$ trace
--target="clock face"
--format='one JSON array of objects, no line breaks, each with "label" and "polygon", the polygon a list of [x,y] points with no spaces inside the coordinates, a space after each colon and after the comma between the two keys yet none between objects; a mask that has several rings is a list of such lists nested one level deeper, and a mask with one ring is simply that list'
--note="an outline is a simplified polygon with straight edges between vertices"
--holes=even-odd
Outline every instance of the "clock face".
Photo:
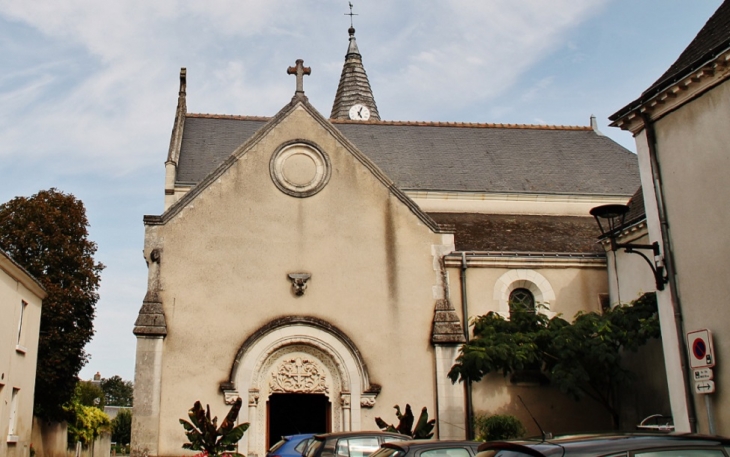
[{"label": "clock face", "polygon": [[369,119],[370,115],[370,110],[365,106],[361,104],[356,104],[351,107],[349,111],[349,115],[350,119],[355,120],[363,120],[365,121]]}]

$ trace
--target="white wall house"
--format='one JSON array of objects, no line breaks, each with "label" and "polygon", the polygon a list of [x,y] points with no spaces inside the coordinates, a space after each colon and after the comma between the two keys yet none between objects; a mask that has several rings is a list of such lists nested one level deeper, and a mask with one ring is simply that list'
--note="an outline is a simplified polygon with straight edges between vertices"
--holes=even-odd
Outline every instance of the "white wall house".
[{"label": "white wall house", "polygon": [[33,418],[34,392],[42,300],[46,297],[46,292],[39,282],[31,276],[5,253],[0,250],[0,455],[11,457],[29,456]]}]

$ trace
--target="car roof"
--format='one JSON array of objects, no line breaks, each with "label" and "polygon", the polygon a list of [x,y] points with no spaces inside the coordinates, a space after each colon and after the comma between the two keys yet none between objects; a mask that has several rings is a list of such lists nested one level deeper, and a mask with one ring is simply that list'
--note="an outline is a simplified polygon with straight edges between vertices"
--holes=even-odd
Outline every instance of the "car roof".
[{"label": "car roof", "polygon": [[298,438],[308,438],[314,436],[314,434],[312,433],[305,433],[303,434],[296,434],[283,436],[282,439],[289,440],[295,439]]},{"label": "car roof", "polygon": [[339,438],[344,437],[371,436],[392,436],[402,438],[406,436],[401,434],[389,432],[377,431],[348,431],[344,432],[336,432],[321,434],[317,434],[313,437],[318,440],[323,440],[329,438],[335,437]]},{"label": "car roof", "polygon": [[672,434],[629,433],[625,434],[608,434],[568,435],[544,440],[538,439],[532,440],[496,441],[483,443],[479,447],[479,451],[500,449],[523,453],[537,457],[563,454],[572,456],[606,454],[631,450],[639,450],[647,448],[668,447],[678,447],[698,445],[705,446],[730,446],[730,439],[721,437],[692,434]]},{"label": "car roof", "polygon": [[477,441],[461,440],[444,440],[429,439],[425,440],[418,440],[396,441],[385,443],[380,447],[396,448],[401,449],[407,452],[409,449],[430,448],[444,448],[457,446],[472,447],[476,449],[482,443]]}]

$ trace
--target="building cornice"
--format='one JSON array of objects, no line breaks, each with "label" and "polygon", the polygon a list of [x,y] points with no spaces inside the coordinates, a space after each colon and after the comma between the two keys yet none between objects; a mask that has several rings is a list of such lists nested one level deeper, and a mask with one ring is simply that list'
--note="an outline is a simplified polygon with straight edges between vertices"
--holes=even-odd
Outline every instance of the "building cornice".
[{"label": "building cornice", "polygon": [[[605,269],[607,265],[606,256],[601,253],[550,253],[528,252],[490,252],[468,251],[465,256],[467,268],[488,268],[588,268]],[[463,267],[461,252],[455,252],[444,256],[445,266],[449,268]]]},{"label": "building cornice", "polygon": [[[616,241],[619,243],[631,243],[649,234],[646,219],[642,219],[632,224],[627,226],[620,230],[616,237]],[[611,243],[609,237],[602,237],[598,242],[608,252],[611,248]]]},{"label": "building cornice", "polygon": [[730,77],[730,48],[706,64],[651,96],[641,98],[613,116],[611,126],[631,131],[635,135],[644,128],[644,117],[654,122],[692,100],[698,97]]}]

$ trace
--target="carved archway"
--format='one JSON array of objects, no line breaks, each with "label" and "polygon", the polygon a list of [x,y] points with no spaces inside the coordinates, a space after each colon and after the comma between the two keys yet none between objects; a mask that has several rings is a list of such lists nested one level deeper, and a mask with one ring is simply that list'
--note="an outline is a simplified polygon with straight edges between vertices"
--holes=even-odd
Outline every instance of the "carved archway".
[{"label": "carved archway", "polygon": [[332,431],[361,430],[360,412],[362,407],[373,407],[380,387],[370,382],[367,368],[356,346],[343,332],[325,321],[310,317],[287,317],[270,322],[248,338],[241,347],[232,365],[229,381],[221,384],[226,402],[230,403],[240,396],[248,399],[248,407],[239,414],[239,421],[251,423],[249,429],[239,445],[239,451],[245,455],[264,455],[266,448],[266,412],[265,403],[272,392],[325,393],[331,404],[331,417]]}]

